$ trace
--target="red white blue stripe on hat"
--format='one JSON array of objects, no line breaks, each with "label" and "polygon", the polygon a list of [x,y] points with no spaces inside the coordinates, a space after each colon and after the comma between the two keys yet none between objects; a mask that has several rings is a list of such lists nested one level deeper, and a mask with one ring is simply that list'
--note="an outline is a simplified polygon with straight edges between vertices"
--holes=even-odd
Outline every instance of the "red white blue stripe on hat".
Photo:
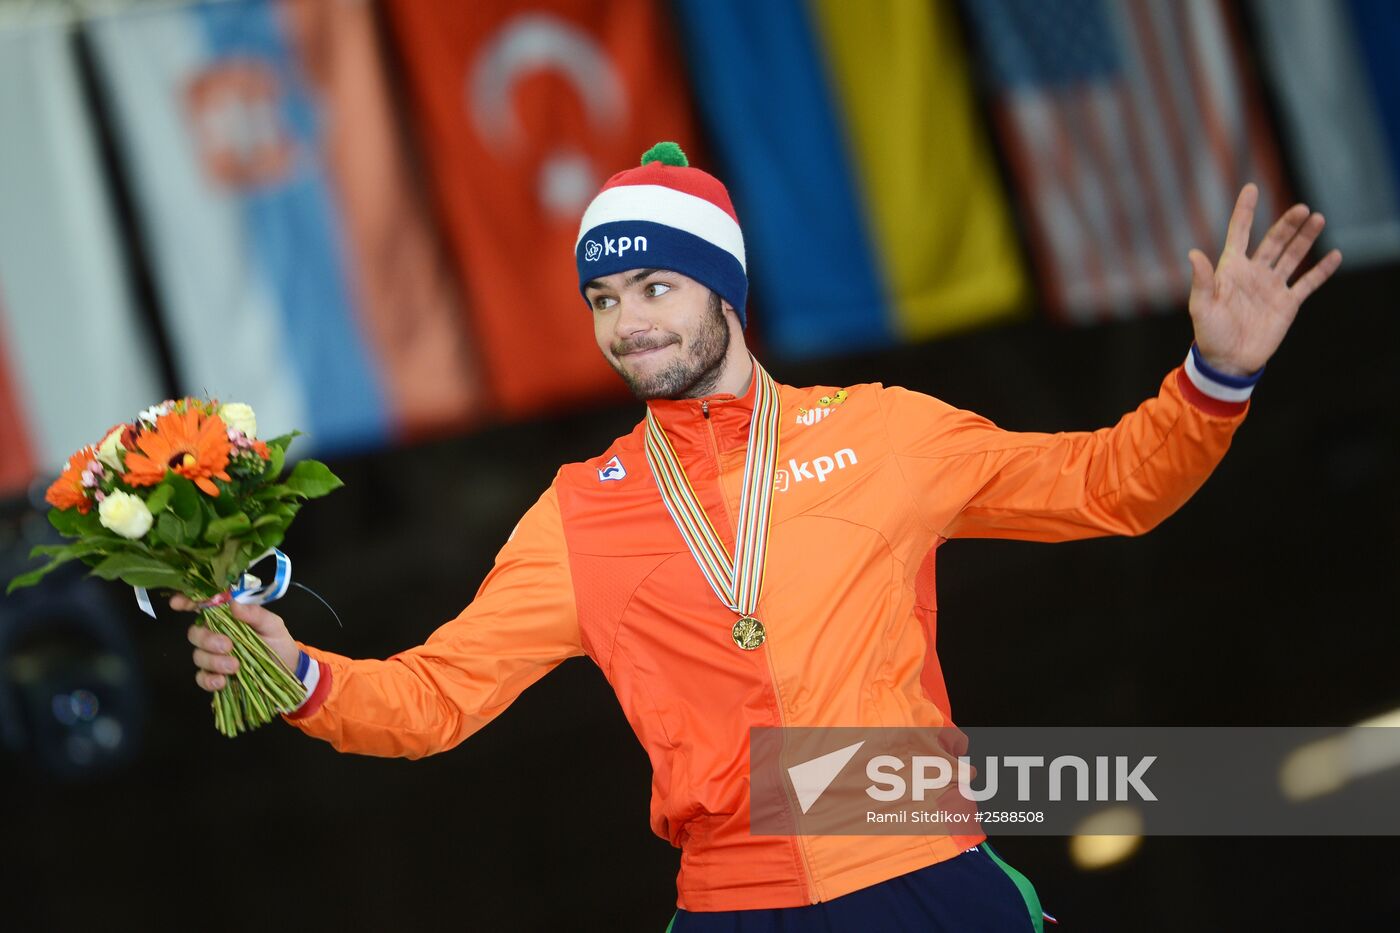
[{"label": "red white blue stripe on hat", "polygon": [[678,145],[662,142],[648,151],[642,166],[617,173],[606,183],[584,213],[575,246],[580,291],[585,295],[587,283],[615,273],[641,268],[666,269],[684,274],[713,290],[733,307],[743,324],[748,286],[745,245],[737,217],[725,186],[710,174],[688,165]]},{"label": "red white blue stripe on hat", "polygon": [[621,221],[639,221],[656,223],[682,230],[718,247],[732,256],[746,269],[746,256],[741,230],[731,208],[727,211],[713,202],[691,193],[661,184],[628,184],[616,187],[605,188],[588,207],[581,222],[576,248],[594,228]]}]

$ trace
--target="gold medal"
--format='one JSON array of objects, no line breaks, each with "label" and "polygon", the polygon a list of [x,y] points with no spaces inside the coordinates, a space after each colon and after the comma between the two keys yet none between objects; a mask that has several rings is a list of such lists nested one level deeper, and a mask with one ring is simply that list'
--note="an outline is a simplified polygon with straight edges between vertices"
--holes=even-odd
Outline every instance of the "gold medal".
[{"label": "gold medal", "polygon": [[763,624],[752,615],[759,603],[771,517],[782,403],[777,385],[754,360],[755,405],[750,424],[733,556],[726,548],[697,497],[663,427],[648,409],[646,429],[646,455],[662,500],[707,582],[722,604],[741,617],[731,628],[731,638],[740,649],[753,650],[764,644],[766,634]]},{"label": "gold medal", "polygon": [[764,642],[766,634],[763,624],[757,619],[751,616],[743,616],[732,626],[731,635],[736,645],[745,650],[754,650]]}]

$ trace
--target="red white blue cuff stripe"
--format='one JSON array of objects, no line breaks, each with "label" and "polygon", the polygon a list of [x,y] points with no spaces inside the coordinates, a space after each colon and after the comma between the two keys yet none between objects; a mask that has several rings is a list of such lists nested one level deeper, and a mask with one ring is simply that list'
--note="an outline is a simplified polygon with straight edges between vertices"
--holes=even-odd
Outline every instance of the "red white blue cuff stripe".
[{"label": "red white blue cuff stripe", "polygon": [[310,715],[316,711],[324,701],[326,695],[329,691],[330,681],[329,671],[324,669],[320,663],[308,655],[305,651],[300,651],[295,673],[306,689],[306,697],[298,706],[287,714],[289,719],[295,719]]},{"label": "red white blue cuff stripe", "polygon": [[1184,364],[1186,374],[1192,385],[1204,395],[1217,401],[1229,403],[1242,403],[1249,399],[1255,386],[1262,376],[1264,368],[1246,376],[1236,376],[1220,372],[1207,364],[1201,354],[1197,345],[1193,342]]}]

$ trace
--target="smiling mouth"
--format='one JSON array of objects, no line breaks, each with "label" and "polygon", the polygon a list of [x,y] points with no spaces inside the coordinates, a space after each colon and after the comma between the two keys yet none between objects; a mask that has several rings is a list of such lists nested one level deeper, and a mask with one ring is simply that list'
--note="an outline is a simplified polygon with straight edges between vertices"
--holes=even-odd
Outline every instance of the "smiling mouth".
[{"label": "smiling mouth", "polygon": [[635,349],[622,352],[616,355],[620,358],[635,357],[644,356],[672,345],[671,343]]}]

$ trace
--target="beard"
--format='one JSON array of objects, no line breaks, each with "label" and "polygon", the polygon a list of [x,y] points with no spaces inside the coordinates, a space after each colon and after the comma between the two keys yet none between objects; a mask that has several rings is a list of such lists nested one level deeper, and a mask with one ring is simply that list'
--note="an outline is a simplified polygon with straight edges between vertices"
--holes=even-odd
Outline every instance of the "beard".
[{"label": "beard", "polygon": [[[613,347],[614,358],[608,361],[639,400],[695,398],[710,394],[717,383],[730,347],[730,336],[720,297],[712,291],[707,314],[695,334],[683,343],[690,349],[682,357],[654,372],[643,374],[626,371],[616,358],[619,348]],[[622,347],[626,351],[649,349],[678,341],[662,339],[639,345],[635,344]]]}]

